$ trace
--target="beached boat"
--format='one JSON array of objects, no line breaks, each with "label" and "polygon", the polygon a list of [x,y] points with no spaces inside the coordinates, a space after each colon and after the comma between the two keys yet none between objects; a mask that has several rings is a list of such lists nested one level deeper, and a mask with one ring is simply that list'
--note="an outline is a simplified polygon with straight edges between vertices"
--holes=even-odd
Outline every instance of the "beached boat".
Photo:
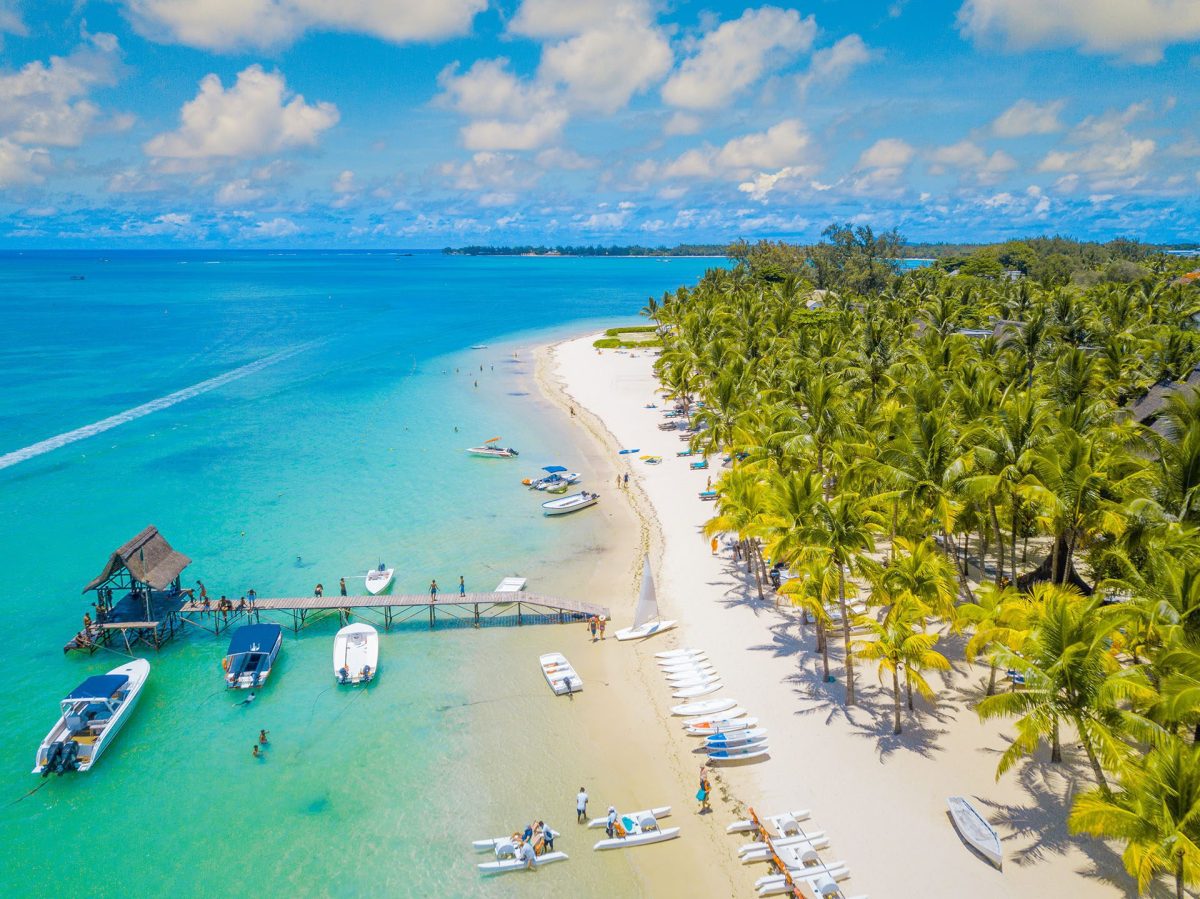
[{"label": "beached boat", "polygon": [[[528,870],[529,864],[526,860],[516,855],[516,847],[514,846],[512,851],[501,857],[500,848],[496,850],[497,856],[496,860],[478,864],[477,868],[484,875],[507,873],[515,871]],[[533,856],[532,866],[536,868],[556,862],[568,859],[567,853],[559,851],[555,851]]]},{"label": "beached boat", "polygon": [[997,832],[965,797],[948,797],[947,804],[950,814],[956,828],[963,839],[997,868],[1002,870],[1003,854],[1000,838]]},{"label": "beached boat", "polygon": [[705,739],[705,746],[714,749],[726,748],[765,741],[768,731],[764,728],[744,728],[739,730],[708,735]]},{"label": "beached boat", "polygon": [[632,627],[617,630],[615,635],[619,641],[625,641],[646,638],[673,628],[676,624],[675,620],[661,620],[648,556],[644,556],[643,572],[640,593]]},{"label": "beached boat", "polygon": [[354,623],[340,629],[335,636],[333,651],[333,668],[336,680],[342,684],[356,684],[370,682],[376,676],[378,667],[378,634],[376,628],[364,623]]},{"label": "beached boat", "polygon": [[240,627],[233,634],[225,657],[222,662],[227,687],[245,689],[262,686],[267,679],[281,647],[283,629],[277,624],[254,624]]},{"label": "beached boat", "polygon": [[681,690],[694,687],[714,684],[720,681],[720,676],[711,672],[693,672],[676,675],[668,680],[668,686],[674,690]]},{"label": "beached boat", "polygon": [[[672,806],[663,806],[635,812],[621,813],[631,817],[637,817],[649,814],[658,819],[664,818],[670,816],[672,810]],[[607,816],[590,819],[587,824],[588,828],[602,828],[607,826]]]},{"label": "beached boat", "polygon": [[61,700],[61,715],[39,747],[33,772],[46,776],[52,772],[61,774],[67,771],[88,771],[98,760],[105,748],[110,745],[131,714],[150,671],[150,664],[144,659],[135,659],[104,674],[88,677]]},{"label": "beached boat", "polygon": [[626,848],[669,840],[679,836],[680,827],[661,828],[655,815],[649,812],[628,815],[620,815],[617,820],[618,828],[615,836],[598,841],[593,848],[600,851],[612,849]]},{"label": "beached boat", "polygon": [[365,584],[366,590],[373,595],[377,595],[387,588],[392,582],[394,574],[394,568],[385,568],[384,564],[381,562],[377,568],[370,571],[366,574]]},{"label": "beached boat", "polygon": [[736,700],[728,699],[712,699],[673,706],[671,710],[672,714],[685,717],[702,716],[710,716],[715,717],[717,713],[724,712],[737,706]]},{"label": "beached boat", "polygon": [[[811,809],[802,809],[768,816],[759,819],[760,823],[768,824],[775,830],[773,835],[782,838],[792,835],[799,835],[803,833],[799,822],[807,820],[811,815]],[[753,819],[743,819],[728,825],[726,829],[726,833],[753,832],[758,826]]]},{"label": "beached boat", "polygon": [[553,652],[544,654],[538,658],[546,681],[557,696],[581,691],[583,687],[583,682],[569,662],[561,653]]},{"label": "beached boat", "polygon": [[[767,875],[755,881],[756,895],[763,897],[783,894],[794,893],[795,888],[803,884],[813,895],[838,899],[845,896],[836,882],[849,878],[849,868],[843,863],[839,863],[835,866],[826,866],[811,874],[806,873],[804,869],[789,869],[787,876],[783,874]],[[865,899],[865,897],[856,897],[856,899]]]},{"label": "beached boat", "polygon": [[754,743],[741,747],[722,749],[711,751],[707,756],[710,762],[717,763],[740,761],[764,757],[770,753],[765,741],[760,743]]},{"label": "beached boat", "polygon": [[698,654],[703,655],[705,651],[694,648],[687,647],[683,648],[662,651],[655,653],[655,658],[661,660],[693,656]]},{"label": "beached boat", "polygon": [[685,667],[691,665],[708,663],[707,654],[701,650],[688,655],[664,659],[656,659],[656,663],[659,665],[660,669],[665,671],[672,668]]},{"label": "beached boat", "polygon": [[664,676],[669,679],[674,676],[679,674],[703,672],[708,673],[715,670],[714,666],[706,660],[659,667]]},{"label": "beached boat", "polygon": [[523,591],[527,583],[527,579],[520,576],[510,576],[502,579],[493,592],[501,593],[510,592],[519,592]]},{"label": "beached boat", "polygon": [[576,483],[582,478],[578,472],[570,472],[563,466],[553,465],[542,468],[548,474],[535,478],[526,478],[521,482],[532,489],[543,490],[555,490]]},{"label": "beached boat", "polygon": [[773,856],[778,855],[782,858],[784,854],[782,850],[786,849],[790,853],[813,853],[829,848],[830,841],[823,831],[817,831],[805,836],[773,839],[769,845],[765,842],[752,842],[739,847],[738,852],[739,861],[743,864],[749,864],[773,860]]},{"label": "beached boat", "polygon": [[[739,717],[728,719],[694,719],[698,723],[686,725],[685,729],[690,736],[709,736],[721,733],[731,733],[756,727],[759,722],[758,717]],[[740,714],[745,715],[745,709],[736,709]]]},{"label": "beached boat", "polygon": [[544,514],[549,516],[565,515],[595,505],[599,498],[599,494],[583,491],[558,499],[549,501],[542,504]]},{"label": "beached boat", "polygon": [[712,694],[723,688],[723,683],[719,680],[715,680],[678,690],[672,693],[672,698],[679,699],[691,699]]},{"label": "beached boat", "polygon": [[479,446],[469,448],[465,451],[471,455],[483,458],[513,458],[519,455],[518,451],[512,448],[505,448],[498,445],[499,437],[493,437]]}]

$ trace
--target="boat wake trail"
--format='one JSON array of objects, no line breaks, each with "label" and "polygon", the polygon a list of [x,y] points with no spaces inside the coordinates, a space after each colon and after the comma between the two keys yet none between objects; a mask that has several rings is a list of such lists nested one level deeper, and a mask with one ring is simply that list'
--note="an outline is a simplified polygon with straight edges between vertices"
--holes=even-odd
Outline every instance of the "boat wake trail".
[{"label": "boat wake trail", "polygon": [[287,359],[315,345],[311,342],[283,350],[211,378],[90,424],[58,435],[0,456],[0,469],[4,469],[68,445],[97,435],[122,425],[218,388],[233,381],[246,377]]}]

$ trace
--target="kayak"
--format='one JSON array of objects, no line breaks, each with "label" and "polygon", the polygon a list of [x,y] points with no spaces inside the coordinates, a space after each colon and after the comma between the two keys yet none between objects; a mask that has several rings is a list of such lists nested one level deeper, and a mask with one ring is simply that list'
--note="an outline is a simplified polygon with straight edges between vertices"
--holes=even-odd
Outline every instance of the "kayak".
[{"label": "kayak", "polygon": [[673,715],[686,717],[711,715],[734,708],[737,704],[736,700],[728,699],[709,699],[670,707]]}]

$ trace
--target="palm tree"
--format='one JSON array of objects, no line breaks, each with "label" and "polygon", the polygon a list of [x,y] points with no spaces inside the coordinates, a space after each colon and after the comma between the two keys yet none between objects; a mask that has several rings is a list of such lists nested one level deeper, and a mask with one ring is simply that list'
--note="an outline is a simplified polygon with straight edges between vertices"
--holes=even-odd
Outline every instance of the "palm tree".
[{"label": "palm tree", "polygon": [[[831,563],[830,553],[823,556],[813,556],[801,564],[794,577],[785,582],[780,590],[816,627],[816,648],[822,653],[823,681],[830,682],[832,678],[829,672],[828,633],[834,622],[828,610],[838,595],[838,570]],[[848,595],[853,596],[857,589],[854,582],[845,584]]]},{"label": "palm tree", "polygon": [[985,583],[976,591],[972,602],[961,605],[958,609],[961,620],[973,626],[973,632],[964,649],[966,661],[973,662],[982,652],[989,655],[990,670],[986,696],[994,695],[997,669],[995,658],[991,656],[992,649],[1005,647],[1011,650],[1017,650],[1027,635],[1029,605],[1013,586],[1003,587]]},{"label": "palm tree", "polygon": [[1128,725],[1129,714],[1118,703],[1136,698],[1148,702],[1153,695],[1140,669],[1123,670],[1108,644],[1127,613],[1118,606],[1102,607],[1100,597],[1083,598],[1072,588],[1043,583],[1034,588],[1030,631],[1016,652],[1001,645],[993,650],[993,662],[1015,670],[1024,677],[1025,689],[988,696],[976,707],[981,719],[1016,715],[1017,737],[1001,757],[997,770],[998,778],[1020,758],[1033,753],[1042,738],[1050,741],[1052,762],[1061,762],[1061,730],[1064,723],[1074,726],[1100,788],[1109,792],[1103,768],[1116,769],[1130,751],[1120,738]]},{"label": "palm tree", "polygon": [[882,570],[880,577],[889,592],[895,595],[907,593],[920,602],[927,614],[932,614],[953,624],[957,616],[954,567],[930,537],[917,541],[898,536],[895,541],[896,552],[887,567]]},{"label": "palm tree", "polygon": [[925,607],[909,593],[888,597],[889,610],[881,622],[867,616],[859,616],[856,623],[870,631],[875,639],[856,641],[855,651],[861,658],[876,662],[881,683],[886,674],[891,674],[894,705],[894,734],[902,733],[899,675],[900,667],[904,668],[909,711],[913,710],[912,690],[914,686],[923,697],[932,701],[934,692],[921,673],[924,669],[947,670],[951,665],[944,656],[933,649],[938,639],[938,634],[922,632],[918,625],[925,612]]},{"label": "palm tree", "polygon": [[802,558],[827,556],[837,573],[838,599],[845,656],[846,678],[846,704],[853,705],[855,701],[853,659],[850,635],[850,617],[846,601],[847,595],[846,581],[848,574],[861,568],[864,560],[874,547],[873,533],[879,529],[882,521],[868,499],[854,493],[839,493],[827,500],[822,499],[814,504],[812,515],[799,536],[799,542],[804,547]]},{"label": "palm tree", "polygon": [[724,473],[716,484],[718,513],[704,525],[704,535],[709,536],[725,533],[736,534],[744,552],[748,573],[755,573],[759,598],[764,599],[763,574],[759,565],[757,538],[763,529],[766,498],[761,478],[757,472],[743,468],[734,468]]},{"label": "palm tree", "polygon": [[1123,841],[1126,847],[1122,857],[1127,872],[1137,880],[1139,894],[1145,894],[1153,880],[1162,873],[1173,877],[1177,899],[1185,899],[1185,887],[1200,883],[1200,747],[1189,745],[1176,738],[1168,738],[1152,748],[1143,759],[1122,769],[1119,790],[1111,795],[1103,790],[1092,790],[1075,798],[1068,820],[1072,832]]}]

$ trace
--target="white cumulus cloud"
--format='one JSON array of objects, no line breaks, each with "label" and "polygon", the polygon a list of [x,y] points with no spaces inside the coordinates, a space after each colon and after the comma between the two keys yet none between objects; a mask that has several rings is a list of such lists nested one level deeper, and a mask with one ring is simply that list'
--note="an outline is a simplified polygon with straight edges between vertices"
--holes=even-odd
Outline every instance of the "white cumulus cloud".
[{"label": "white cumulus cloud", "polygon": [[1012,138],[1053,133],[1063,130],[1063,126],[1058,117],[1065,106],[1064,99],[1040,104],[1029,99],[1020,99],[997,117],[991,125],[992,133],[999,137]]},{"label": "white cumulus cloud", "polygon": [[368,34],[397,43],[438,40],[469,32],[474,16],[486,8],[486,0],[124,0],[138,29],[154,38],[215,50],[271,46],[289,43],[308,30],[334,30]]},{"label": "white cumulus cloud", "polygon": [[281,73],[264,71],[259,65],[252,65],[238,74],[235,84],[226,90],[217,74],[209,74],[201,80],[199,94],[181,108],[181,125],[177,130],[158,135],[144,145],[145,152],[152,157],[195,160],[257,157],[288,149],[315,145],[322,133],[335,125],[339,119],[338,107],[328,102],[307,103],[303,96],[291,94]]},{"label": "white cumulus cloud", "polygon": [[242,178],[233,180],[222,185],[216,193],[215,202],[219,205],[225,206],[242,205],[256,201],[266,194],[263,189],[253,186],[250,179]]},{"label": "white cumulus cloud", "polygon": [[798,85],[802,91],[806,91],[815,84],[823,83],[830,84],[837,83],[845,78],[855,69],[874,59],[874,54],[859,35],[851,34],[841,39],[830,47],[820,49],[813,53],[808,70],[799,78]]},{"label": "white cumulus cloud", "polygon": [[518,78],[509,70],[507,58],[478,60],[461,75],[456,64],[446,67],[437,78],[442,91],[437,100],[472,119],[462,129],[463,144],[471,150],[506,150],[533,149],[555,141],[568,119],[567,111],[560,104],[553,90],[546,85]]},{"label": "white cumulus cloud", "polygon": [[958,170],[962,175],[982,184],[993,183],[1009,172],[1017,168],[1017,160],[1002,150],[996,150],[989,155],[984,148],[969,140],[964,140],[954,144],[937,148],[931,154],[933,174],[942,174],[951,169]]},{"label": "white cumulus cloud", "polygon": [[966,0],[958,12],[958,27],[965,36],[980,41],[998,41],[1014,51],[1041,46],[1076,46],[1089,53],[1115,55],[1135,63],[1152,63],[1160,61],[1165,46],[1200,39],[1200,4],[1193,0],[1016,0]]},{"label": "white cumulus cloud", "polygon": [[50,166],[49,157],[45,150],[22,147],[6,138],[0,136],[0,188],[39,183],[44,180],[44,173]]},{"label": "white cumulus cloud", "polygon": [[254,240],[263,239],[276,239],[291,236],[300,232],[300,228],[296,223],[289,219],[281,217],[277,217],[270,220],[256,222],[241,229],[240,234],[242,238]]},{"label": "white cumulus cloud", "polygon": [[723,107],[779,64],[785,64],[811,47],[817,31],[815,20],[812,16],[803,19],[797,11],[766,6],[745,11],[740,18],[722,24],[702,37],[695,54],[686,59],[663,87],[662,96],[668,104],[688,109],[701,110]]}]

